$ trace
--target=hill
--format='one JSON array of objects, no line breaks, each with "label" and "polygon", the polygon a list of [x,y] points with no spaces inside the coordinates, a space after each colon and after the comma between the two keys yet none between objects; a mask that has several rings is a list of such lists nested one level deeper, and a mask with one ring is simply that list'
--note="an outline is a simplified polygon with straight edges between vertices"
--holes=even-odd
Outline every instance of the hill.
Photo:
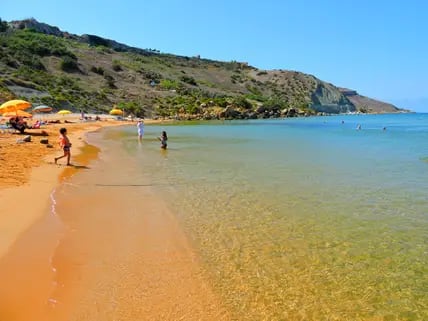
[{"label": "hill", "polygon": [[103,112],[110,110],[114,105],[124,108],[135,115],[153,117],[175,117],[187,119],[201,118],[205,119],[220,118],[259,118],[354,112],[378,113],[403,111],[395,106],[358,95],[356,91],[336,87],[311,75],[295,71],[281,70],[260,70],[245,63],[236,61],[226,62],[161,53],[157,50],[136,48],[94,35],[74,35],[32,19],[20,21],[5,22],[0,20],[0,102],[13,98],[24,98],[35,104],[46,104],[58,109],[67,108],[74,111]]}]

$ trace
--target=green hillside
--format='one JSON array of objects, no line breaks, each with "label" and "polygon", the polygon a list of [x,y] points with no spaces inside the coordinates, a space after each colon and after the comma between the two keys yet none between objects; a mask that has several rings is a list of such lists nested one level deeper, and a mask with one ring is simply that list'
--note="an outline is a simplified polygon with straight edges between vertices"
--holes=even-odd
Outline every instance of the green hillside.
[{"label": "green hillside", "polygon": [[351,97],[344,91],[313,76],[295,71],[277,70],[260,70],[242,62],[233,61],[229,62],[214,61],[197,57],[187,57],[161,53],[155,50],[134,48],[111,40],[91,35],[78,36],[61,31],[57,28],[30,19],[25,21],[0,22],[0,102],[13,98],[23,98],[35,104],[46,104],[58,109],[66,108],[75,111],[83,110],[87,112],[107,112],[115,104],[138,116],[155,117],[178,117],[183,119],[204,118],[257,118],[311,115],[319,113],[368,112],[400,112],[395,106],[370,99],[360,99],[357,93]]}]

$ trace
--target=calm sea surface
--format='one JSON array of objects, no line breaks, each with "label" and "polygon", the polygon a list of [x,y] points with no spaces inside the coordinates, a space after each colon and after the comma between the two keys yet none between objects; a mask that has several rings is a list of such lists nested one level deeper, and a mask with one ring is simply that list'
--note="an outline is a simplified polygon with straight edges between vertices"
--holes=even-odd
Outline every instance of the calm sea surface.
[{"label": "calm sea surface", "polygon": [[[428,320],[428,114],[401,114],[397,115],[358,115],[272,120],[209,122],[145,126],[144,142],[138,143],[136,127],[109,128],[89,136],[89,142],[101,148],[100,160],[91,165],[93,175],[103,174],[98,184],[107,188],[150,186],[168,203],[177,216],[199,254],[215,288],[239,320]],[[161,151],[157,137],[165,129],[169,137],[167,151]],[[86,173],[74,176],[75,183],[84,183]]]}]

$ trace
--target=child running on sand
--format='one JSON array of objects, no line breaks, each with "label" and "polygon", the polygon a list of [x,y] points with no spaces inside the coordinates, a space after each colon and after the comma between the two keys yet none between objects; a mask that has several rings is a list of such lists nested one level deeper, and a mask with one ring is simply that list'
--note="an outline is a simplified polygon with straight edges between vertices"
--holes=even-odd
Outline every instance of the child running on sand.
[{"label": "child running on sand", "polygon": [[162,135],[159,137],[157,138],[159,139],[161,143],[161,147],[162,149],[166,149],[167,147],[167,141],[168,139],[166,131],[162,131]]},{"label": "child running on sand", "polygon": [[57,164],[57,161],[62,158],[65,157],[67,157],[67,166],[71,165],[70,162],[71,153],[70,155],[70,149],[72,145],[69,140],[66,134],[67,133],[67,129],[65,128],[61,128],[60,131],[59,144],[63,150],[64,151],[64,155],[57,157],[55,157],[55,164]]}]

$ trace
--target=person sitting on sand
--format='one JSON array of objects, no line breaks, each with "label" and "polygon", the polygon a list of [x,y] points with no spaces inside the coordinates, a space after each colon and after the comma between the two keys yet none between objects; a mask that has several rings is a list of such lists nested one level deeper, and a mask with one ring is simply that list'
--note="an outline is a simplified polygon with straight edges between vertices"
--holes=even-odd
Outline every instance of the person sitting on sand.
[{"label": "person sitting on sand", "polygon": [[24,133],[25,129],[30,128],[27,124],[23,119],[22,117],[17,116],[15,117],[10,118],[9,122],[12,127],[17,130],[22,134]]},{"label": "person sitting on sand", "polygon": [[69,140],[66,134],[67,133],[67,129],[65,128],[61,128],[60,131],[59,143],[64,152],[64,155],[57,157],[55,157],[55,164],[57,164],[57,161],[62,158],[65,157],[67,157],[67,166],[71,165],[70,162],[71,155],[70,150],[70,149],[72,145]]},{"label": "person sitting on sand", "polygon": [[166,149],[167,147],[167,141],[168,139],[166,131],[162,131],[162,135],[159,137],[157,138],[159,139],[161,143],[161,147],[162,149]]}]

